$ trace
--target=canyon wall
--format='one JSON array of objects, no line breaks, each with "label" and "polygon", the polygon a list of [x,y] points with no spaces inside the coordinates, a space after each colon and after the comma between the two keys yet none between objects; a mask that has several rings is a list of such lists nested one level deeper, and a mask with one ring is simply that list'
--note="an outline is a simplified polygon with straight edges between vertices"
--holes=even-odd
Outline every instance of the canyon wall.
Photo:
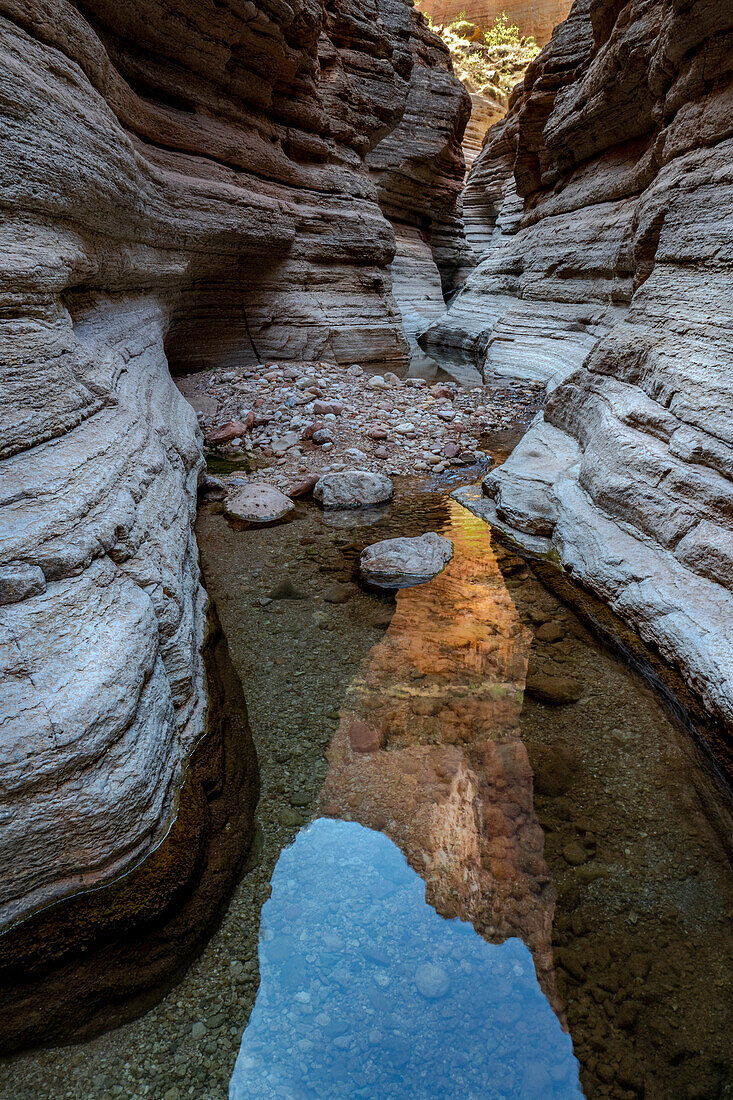
[{"label": "canyon wall", "polygon": [[548,42],[554,28],[566,18],[571,5],[569,0],[419,0],[420,10],[431,17],[434,24],[441,26],[458,19],[465,19],[485,29],[493,25],[498,17],[504,13],[510,23],[517,25],[522,36],[533,36],[540,46]]},{"label": "canyon wall", "polygon": [[733,357],[731,353],[733,188],[733,12],[729,5],[578,1],[529,70],[506,119],[495,127],[471,174],[466,194],[467,234],[484,257],[450,311],[428,332],[427,343],[457,344],[474,350],[486,374],[540,378],[548,384],[547,405],[507,463],[485,479],[483,513],[529,549],[559,561],[580,583],[598,594],[664,658],[676,664],[714,719],[733,724]]},{"label": "canyon wall", "polygon": [[404,18],[410,21],[412,66],[410,83],[405,108],[398,126],[366,156],[372,180],[376,183],[380,207],[395,231],[396,251],[391,270],[393,295],[399,307],[404,331],[409,339],[444,311],[444,295],[463,284],[475,261],[464,237],[457,211],[465,175],[461,141],[472,111],[469,95],[454,76],[447,48],[419,16],[398,2]]},{"label": "canyon wall", "polygon": [[[375,184],[365,158],[404,123],[415,85],[426,95],[422,64],[440,69],[444,107],[437,136],[412,120],[405,140],[424,144],[407,155],[426,188],[423,229],[449,274],[460,251],[455,215],[466,97],[449,72],[444,49],[403,0],[281,2],[114,0],[0,0],[0,147],[0,344],[3,363],[0,566],[4,729],[0,802],[3,856],[0,928],[25,926],[53,904],[119,877],[138,865],[171,830],[191,758],[208,729],[204,647],[206,608],[192,526],[203,463],[197,419],[171,380],[171,372],[261,358],[404,359],[408,346],[391,290],[395,235],[378,204],[393,168],[385,161]],[[239,813],[242,846],[248,842],[253,806]],[[16,939],[15,965],[22,963],[22,939]]]}]

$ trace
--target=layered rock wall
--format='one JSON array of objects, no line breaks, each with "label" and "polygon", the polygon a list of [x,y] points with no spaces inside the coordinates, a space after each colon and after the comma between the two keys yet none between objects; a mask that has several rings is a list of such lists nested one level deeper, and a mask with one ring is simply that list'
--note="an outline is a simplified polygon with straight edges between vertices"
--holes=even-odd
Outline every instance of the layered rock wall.
[{"label": "layered rock wall", "polygon": [[[202,460],[197,418],[175,388],[169,372],[277,358],[403,359],[408,347],[390,288],[395,239],[364,160],[405,118],[420,53],[440,55],[405,0],[259,2],[112,0],[0,0],[0,146],[0,359],[3,363],[0,570],[4,729],[0,797],[3,855],[0,928],[130,870],[168,833],[186,766],[205,729],[206,699],[203,657],[205,603],[192,524]],[[451,255],[461,136],[464,95],[439,57],[445,104],[438,135],[411,157],[428,192],[424,216]],[[440,147],[443,162],[422,172],[422,159]]]},{"label": "layered rock wall", "polygon": [[487,478],[485,511],[524,545],[557,558],[582,583],[596,591],[666,659],[676,662],[711,714],[728,725],[733,722],[733,424],[733,358],[730,351],[733,217],[733,15],[729,5],[579,2],[531,68],[506,120],[493,129],[468,183],[467,206],[472,209],[469,235],[480,234],[485,256],[452,310],[434,326],[430,339],[474,348],[487,373],[544,378],[551,392],[545,410],[506,464]]},{"label": "layered rock wall", "polygon": [[461,143],[471,112],[470,97],[454,76],[447,47],[414,12],[402,7],[403,17],[410,18],[412,71],[405,109],[398,126],[366,156],[371,176],[376,185],[380,206],[395,230],[396,252],[392,267],[393,293],[399,307],[406,335],[410,338],[444,310],[443,297],[463,284],[475,261],[465,240],[458,210],[465,177],[465,165]]}]

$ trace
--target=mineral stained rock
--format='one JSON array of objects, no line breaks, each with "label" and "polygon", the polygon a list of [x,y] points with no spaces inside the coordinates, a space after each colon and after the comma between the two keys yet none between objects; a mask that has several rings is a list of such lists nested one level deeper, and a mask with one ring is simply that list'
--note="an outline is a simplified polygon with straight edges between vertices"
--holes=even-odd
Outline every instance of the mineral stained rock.
[{"label": "mineral stained rock", "polygon": [[602,0],[579,0],[530,69],[506,119],[492,130],[469,179],[465,206],[471,210],[469,235],[485,256],[450,311],[430,329],[430,341],[468,345],[483,359],[485,374],[545,379],[550,395],[545,409],[505,465],[486,477],[482,511],[526,546],[558,559],[681,672],[715,718],[733,724],[733,360],[730,349],[733,209],[733,51],[733,15],[729,5],[630,3],[622,11]]},{"label": "mineral stained rock", "polygon": [[[3,651],[0,928],[127,871],[152,851],[172,822],[184,769],[205,728],[207,704],[202,654],[205,604],[192,525],[203,466],[197,417],[173,384],[171,372],[272,358],[402,359],[408,347],[390,289],[395,234],[382,213],[365,158],[405,117],[416,54],[412,39],[430,37],[405,0],[222,4],[217,0],[133,1],[0,0],[0,143],[0,305],[1,415],[0,625]],[[450,95],[457,119],[440,121],[446,159],[459,166],[463,91],[456,83]],[[449,202],[436,203],[441,242],[459,230]]]}]

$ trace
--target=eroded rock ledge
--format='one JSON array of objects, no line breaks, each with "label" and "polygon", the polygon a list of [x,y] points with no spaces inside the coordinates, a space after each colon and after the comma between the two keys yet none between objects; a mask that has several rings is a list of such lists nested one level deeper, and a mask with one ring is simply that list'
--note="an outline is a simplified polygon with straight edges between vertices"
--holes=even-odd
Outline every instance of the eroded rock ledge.
[{"label": "eroded rock ledge", "polygon": [[523,375],[546,380],[550,393],[545,410],[506,464],[486,479],[486,512],[519,542],[560,562],[683,673],[714,719],[733,726],[733,385],[730,242],[733,225],[732,11],[724,5],[610,4],[602,0],[579,0],[530,69],[506,120],[494,128],[469,180],[466,199],[473,244],[479,227],[484,258],[453,307],[430,331],[428,340],[473,347],[488,375]]},{"label": "eroded rock ledge", "polygon": [[391,289],[395,235],[378,202],[393,166],[385,163],[377,187],[365,160],[405,118],[419,63],[440,68],[444,108],[437,138],[429,133],[412,161],[434,160],[421,176],[427,187],[421,230],[441,255],[458,254],[456,210],[465,94],[448,72],[444,48],[415,18],[407,0],[253,2],[114,0],[0,0],[0,142],[0,361],[3,365],[0,448],[0,625],[3,653],[3,740],[0,749],[0,827],[3,851],[0,930],[127,873],[149,854],[172,826],[182,777],[207,721],[203,647],[206,605],[192,525],[203,460],[197,419],[174,385],[169,372],[265,358],[404,359],[408,346]]}]

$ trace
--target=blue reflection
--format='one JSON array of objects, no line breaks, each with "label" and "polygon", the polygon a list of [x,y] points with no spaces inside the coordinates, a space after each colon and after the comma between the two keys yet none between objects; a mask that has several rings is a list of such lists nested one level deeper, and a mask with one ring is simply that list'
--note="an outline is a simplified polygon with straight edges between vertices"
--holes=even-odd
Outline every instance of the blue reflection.
[{"label": "blue reflection", "polygon": [[572,1045],[538,985],[531,955],[523,942],[513,938],[498,946],[486,943],[467,922],[443,919],[425,902],[425,885],[389,838],[354,823],[321,818],[299,834],[292,846],[282,852],[272,879],[272,895],[263,908],[260,953],[261,985],[230,1084],[230,1100],[316,1100],[458,1098],[462,1100],[582,1098]]}]

